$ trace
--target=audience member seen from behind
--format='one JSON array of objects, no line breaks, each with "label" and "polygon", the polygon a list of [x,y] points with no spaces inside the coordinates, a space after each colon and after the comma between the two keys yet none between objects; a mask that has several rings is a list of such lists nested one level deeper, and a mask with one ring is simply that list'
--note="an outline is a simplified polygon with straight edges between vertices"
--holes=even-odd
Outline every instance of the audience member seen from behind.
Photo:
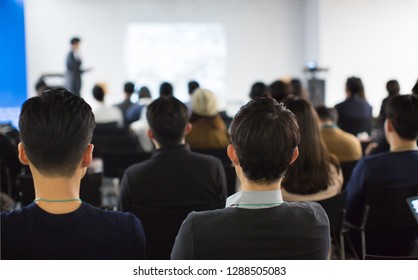
[{"label": "audience member seen from behind", "polygon": [[265,97],[267,94],[267,86],[262,82],[258,81],[253,84],[250,91],[249,96],[251,99],[255,99],[257,97]]},{"label": "audience member seen from behind", "polygon": [[337,110],[339,118],[338,121],[338,126],[343,130],[357,136],[359,133],[366,132],[370,135],[371,131],[372,115],[372,108],[367,101],[365,97],[365,93],[363,84],[360,78],[355,77],[351,77],[347,79],[345,92],[347,97],[345,101],[336,105],[335,107]]},{"label": "audience member seen from behind", "polygon": [[386,107],[388,102],[392,97],[400,95],[400,87],[398,81],[394,80],[389,80],[386,85],[386,89],[388,93],[388,95],[387,97],[383,99],[380,110],[379,117],[379,122],[382,128],[383,128],[384,122],[386,118]]},{"label": "audience member seen from behind", "polygon": [[193,94],[196,89],[200,88],[200,86],[198,82],[196,81],[189,81],[187,85],[188,87],[188,91],[190,98],[190,100],[184,104],[187,106],[187,107],[189,111],[189,115],[191,115],[192,104],[191,101]]},{"label": "audience member seen from behind", "polygon": [[219,113],[217,100],[215,94],[206,89],[197,89],[192,96],[192,115],[189,122],[193,125],[193,129],[191,131],[186,137],[186,141],[192,149],[202,148],[207,149],[209,148],[216,149],[226,148],[230,141],[228,132],[226,126]]},{"label": "audience member seen from behind", "polygon": [[94,117],[90,107],[84,100],[64,89],[45,91],[42,96],[29,99],[22,106],[19,124],[22,142],[18,146],[20,160],[31,169],[34,182],[36,198],[33,203],[20,210],[1,213],[1,259],[42,259],[50,260],[71,259],[75,260],[124,259],[143,259],[145,250],[144,233],[141,224],[137,218],[131,214],[101,210],[79,200],[80,182],[92,160],[93,145],[90,143],[95,125]]},{"label": "audience member seen from behind", "polygon": [[119,201],[119,209],[123,211],[132,211],[135,205],[144,207],[163,208],[183,208],[190,207],[212,209],[225,202],[226,196],[226,180],[224,170],[220,161],[213,157],[192,152],[185,143],[185,135],[190,132],[192,126],[188,122],[188,114],[186,106],[180,101],[173,97],[161,97],[151,103],[147,110],[147,118],[149,125],[148,135],[156,147],[150,159],[127,168],[122,180]]},{"label": "audience member seen from behind", "polygon": [[[361,223],[361,216],[365,200],[367,190],[372,187],[398,189],[418,186],[418,150],[417,146],[418,130],[418,97],[413,95],[401,95],[396,96],[389,100],[387,107],[387,116],[384,128],[386,138],[390,146],[390,151],[362,158],[353,170],[353,173],[347,186],[347,220],[352,223],[357,224]],[[418,236],[417,230],[401,230],[394,232],[385,231],[371,232],[366,232],[366,242],[367,246],[366,250],[368,254],[385,255],[405,255],[415,247]],[[398,203],[406,203],[404,200]]]},{"label": "audience member seen from behind", "polygon": [[340,162],[354,161],[359,160],[362,156],[362,149],[360,141],[353,135],[342,130],[336,125],[338,118],[338,114],[335,108],[328,108],[324,106],[318,106],[316,110],[319,120],[319,124],[320,128],[321,136],[329,152],[334,155],[338,158]]},{"label": "audience member seen from behind", "polygon": [[144,86],[139,89],[139,98],[138,103],[133,105],[128,111],[129,118],[134,119],[139,118],[135,121],[129,126],[131,132],[137,136],[139,143],[141,147],[144,152],[151,152],[154,148],[153,142],[149,139],[148,134],[149,127],[148,123],[146,119],[147,106],[152,102],[151,93],[147,87]]},{"label": "audience member seen from behind", "polygon": [[284,202],[281,193],[281,182],[288,167],[298,157],[299,129],[294,115],[281,104],[270,98],[256,98],[240,109],[231,125],[231,138],[232,144],[228,146],[227,153],[233,164],[241,183],[241,191],[227,198],[226,208],[212,211],[196,212],[190,213],[179,230],[171,255],[172,259],[308,259],[327,259],[330,245],[329,223],[326,213],[320,205],[314,202]]},{"label": "audience member seen from behind", "polygon": [[160,86],[159,92],[159,96],[162,97],[170,97],[174,96],[174,92],[172,84],[167,82],[163,82]]},{"label": "audience member seen from behind", "polygon": [[284,102],[288,109],[295,114],[299,126],[301,138],[299,145],[299,159],[289,167],[283,182],[283,197],[285,201],[317,201],[329,198],[341,192],[343,182],[343,178],[338,159],[333,155],[329,153],[321,137],[318,122],[318,118],[315,110],[309,102],[303,99],[296,97],[288,97]]},{"label": "audience member seen from behind", "polygon": [[106,124],[115,123],[118,128],[123,128],[124,122],[123,114],[119,109],[112,106],[107,106],[105,103],[105,92],[102,86],[96,84],[92,90],[93,96],[99,105],[94,111],[95,118],[96,124]]},{"label": "audience member seen from behind", "polygon": [[134,91],[135,85],[131,82],[126,82],[124,85],[124,101],[116,105],[122,112],[124,118],[124,122],[125,124],[129,123],[127,121],[126,115],[128,108],[132,106],[133,104],[131,101],[132,93],[133,95]]},{"label": "audience member seen from behind", "polygon": [[306,99],[307,98],[307,94],[305,92],[303,88],[302,83],[299,79],[294,79],[296,78],[292,79],[291,80],[289,84],[289,89],[290,95],[298,96],[298,97]]},{"label": "audience member seen from behind", "polygon": [[274,81],[268,88],[268,92],[270,96],[274,99],[279,102],[282,102],[290,93],[289,87],[288,84],[280,80],[276,80],[278,81]]}]

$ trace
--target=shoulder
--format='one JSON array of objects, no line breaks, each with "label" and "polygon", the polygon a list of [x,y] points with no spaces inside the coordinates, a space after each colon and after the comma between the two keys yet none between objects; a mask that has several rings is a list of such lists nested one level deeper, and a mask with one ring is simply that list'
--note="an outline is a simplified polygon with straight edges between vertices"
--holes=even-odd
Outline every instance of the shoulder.
[{"label": "shoulder", "polygon": [[305,201],[303,202],[285,202],[279,207],[282,207],[282,211],[287,212],[288,218],[291,219],[303,220],[307,223],[316,224],[327,225],[329,224],[328,217],[325,211],[319,203],[311,201]]}]

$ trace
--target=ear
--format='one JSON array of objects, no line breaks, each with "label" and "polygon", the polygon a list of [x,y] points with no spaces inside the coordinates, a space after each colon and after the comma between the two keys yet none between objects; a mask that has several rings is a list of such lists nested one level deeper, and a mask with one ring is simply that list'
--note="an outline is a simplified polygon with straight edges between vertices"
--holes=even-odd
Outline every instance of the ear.
[{"label": "ear", "polygon": [[187,123],[185,130],[184,136],[185,135],[187,135],[191,132],[192,128],[192,124],[191,123]]},{"label": "ear", "polygon": [[298,157],[299,155],[299,152],[298,147],[296,147],[293,152],[292,158],[290,162],[291,165]]},{"label": "ear", "polygon": [[89,144],[84,152],[82,161],[81,165],[83,168],[87,167],[91,164],[93,156],[92,155],[94,147],[94,145],[93,144]]},{"label": "ear", "polygon": [[26,154],[23,143],[21,141],[18,145],[18,155],[20,162],[24,165],[29,165],[29,161]]},{"label": "ear", "polygon": [[385,129],[390,132],[394,131],[393,130],[393,126],[390,119],[386,118],[386,120],[384,124],[385,125]]},{"label": "ear", "polygon": [[148,138],[152,140],[153,139],[154,139],[153,133],[151,129],[148,129],[147,134]]},{"label": "ear", "polygon": [[239,160],[236,153],[235,148],[232,144],[229,144],[227,148],[227,154],[230,160],[232,161],[233,165],[240,165]]}]

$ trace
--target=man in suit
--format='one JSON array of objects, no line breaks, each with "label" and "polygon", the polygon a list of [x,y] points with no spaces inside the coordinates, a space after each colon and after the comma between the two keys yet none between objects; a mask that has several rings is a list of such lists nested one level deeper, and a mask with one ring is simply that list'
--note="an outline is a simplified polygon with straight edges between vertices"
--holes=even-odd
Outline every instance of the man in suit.
[{"label": "man in suit", "polygon": [[299,129],[295,116],[282,104],[270,98],[256,98],[240,109],[231,125],[231,143],[227,149],[227,153],[233,164],[241,183],[241,191],[227,198],[226,208],[216,210],[190,213],[179,230],[171,255],[171,259],[326,259],[329,253],[330,243],[329,223],[326,213],[320,205],[314,202],[284,202],[280,190],[282,180],[289,165],[298,158]]},{"label": "man in suit", "polygon": [[82,62],[79,53],[80,44],[81,38],[75,37],[70,40],[71,48],[70,52],[67,54],[66,61],[66,88],[71,92],[72,92],[78,96],[80,96],[80,92],[82,84],[81,79],[81,74],[87,71],[81,69]]},{"label": "man in suit", "polygon": [[145,254],[145,236],[140,221],[132,214],[99,209],[81,201],[79,197],[81,180],[86,173],[87,167],[91,164],[93,147],[90,143],[95,125],[94,116],[90,107],[83,99],[62,88],[46,91],[40,96],[28,99],[22,106],[19,123],[21,142],[18,147],[20,161],[29,167],[33,176],[36,198],[33,203],[22,209],[1,213],[1,259],[40,259],[53,260],[58,259],[81,260],[90,259],[94,260],[105,259],[143,259]]},{"label": "man in suit", "polygon": [[131,211],[135,205],[140,206],[159,208],[182,208],[191,207],[212,209],[226,202],[226,178],[222,164],[219,159],[213,157],[192,152],[185,142],[185,135],[189,133],[192,127],[188,120],[188,109],[181,101],[173,97],[160,97],[148,105],[147,118],[149,125],[148,136],[152,141],[156,148],[150,159],[127,168],[122,180],[119,204],[119,209],[123,211]]}]

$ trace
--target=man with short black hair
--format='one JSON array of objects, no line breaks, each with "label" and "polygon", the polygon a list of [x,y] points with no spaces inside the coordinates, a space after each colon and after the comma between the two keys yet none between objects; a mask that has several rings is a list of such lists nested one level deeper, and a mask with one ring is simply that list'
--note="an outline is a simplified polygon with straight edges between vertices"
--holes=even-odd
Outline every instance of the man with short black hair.
[{"label": "man with short black hair", "polygon": [[314,202],[284,202],[280,190],[282,180],[289,165],[298,157],[299,129],[295,116],[281,104],[270,98],[256,98],[240,109],[230,126],[232,144],[228,146],[227,153],[233,164],[241,183],[241,191],[227,198],[226,209],[190,213],[179,230],[171,255],[171,259],[327,259],[330,246],[329,222],[326,213],[320,205]]},{"label": "man with short black hair", "polygon": [[[417,146],[418,130],[418,97],[413,95],[399,95],[390,99],[386,108],[387,117],[384,126],[385,136],[390,146],[390,151],[362,158],[355,167],[347,186],[347,220],[354,224],[360,223],[367,190],[372,187],[398,189],[418,186],[418,150]],[[397,232],[393,238],[389,238],[389,233],[383,231],[375,233],[369,232],[367,236],[367,252],[370,254],[391,255],[402,254],[415,246],[416,244],[417,233],[403,232],[402,234]],[[391,242],[382,241],[383,237]]]},{"label": "man with short black hair", "polygon": [[192,127],[188,120],[188,112],[186,106],[180,101],[173,97],[160,97],[147,106],[147,118],[149,125],[148,135],[156,147],[150,159],[127,168],[122,180],[119,201],[119,209],[123,211],[132,211],[134,205],[157,208],[200,208],[212,209],[224,203],[226,198],[226,180],[223,167],[219,159],[213,157],[192,152],[185,143],[185,135],[189,133]]},{"label": "man with short black hair", "polygon": [[19,123],[21,142],[18,147],[20,161],[30,168],[34,181],[36,199],[28,206],[20,210],[1,213],[1,259],[42,259],[52,260],[61,259],[76,260],[93,259],[143,259],[145,252],[145,237],[140,221],[132,214],[101,210],[81,201],[79,197],[80,189],[80,182],[92,160],[93,145],[90,144],[95,126],[94,116],[89,105],[81,98],[64,89],[47,90],[40,96],[28,99],[22,106]]},{"label": "man with short black hair", "polygon": [[124,85],[124,101],[116,105],[115,106],[119,108],[123,114],[125,126],[126,125],[128,124],[127,117],[126,115],[128,110],[133,104],[131,101],[132,93],[133,95],[134,91],[135,85],[131,82],[126,82]]}]

